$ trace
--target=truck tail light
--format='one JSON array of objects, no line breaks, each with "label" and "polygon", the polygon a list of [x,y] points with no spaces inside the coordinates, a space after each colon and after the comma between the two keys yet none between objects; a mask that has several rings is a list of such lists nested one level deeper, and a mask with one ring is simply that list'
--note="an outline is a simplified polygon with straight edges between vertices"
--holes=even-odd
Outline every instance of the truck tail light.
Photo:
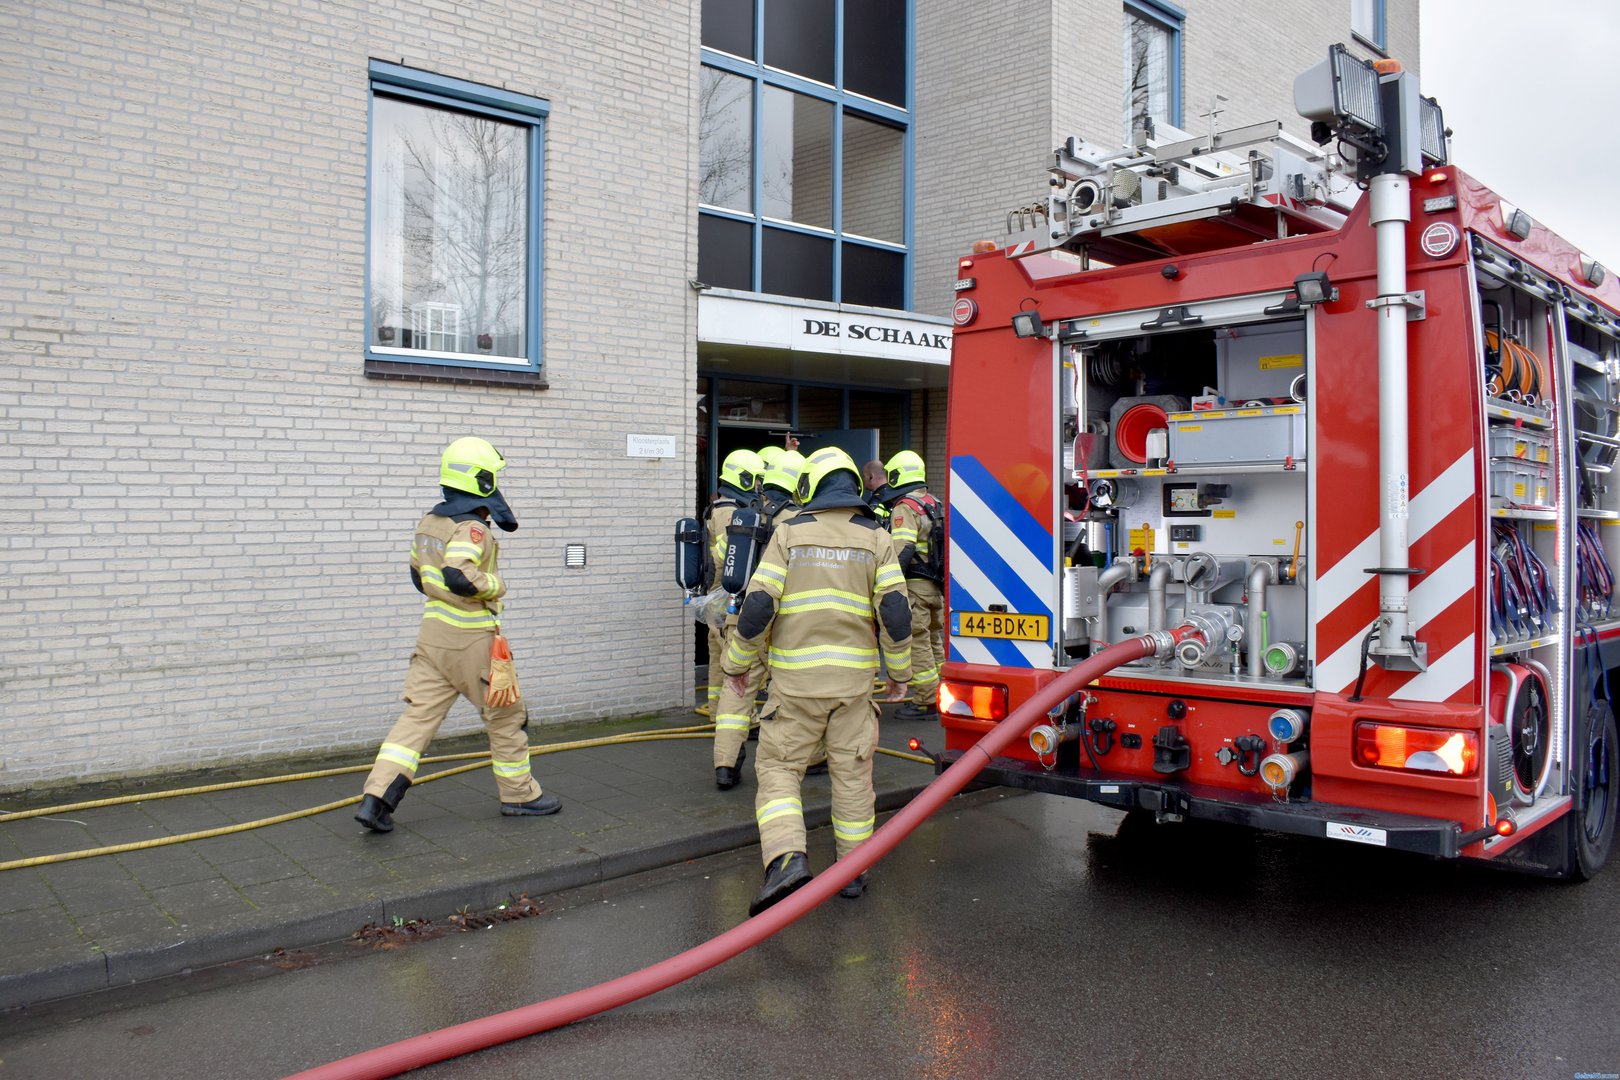
[{"label": "truck tail light", "polygon": [[1474,775],[1478,762],[1478,737],[1474,732],[1445,729],[1415,728],[1392,724],[1364,721],[1357,724],[1355,730],[1355,754],[1357,762],[1369,767],[1436,772],[1459,776]]},{"label": "truck tail light", "polygon": [[938,693],[938,708],[942,715],[969,717],[980,720],[999,721],[1006,718],[1008,694],[1006,686],[947,680],[940,682]]}]

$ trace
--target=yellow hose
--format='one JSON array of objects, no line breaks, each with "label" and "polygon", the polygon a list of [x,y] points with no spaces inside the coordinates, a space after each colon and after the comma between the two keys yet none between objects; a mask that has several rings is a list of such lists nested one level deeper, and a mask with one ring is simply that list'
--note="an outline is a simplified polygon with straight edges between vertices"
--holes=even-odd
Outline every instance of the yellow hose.
[{"label": "yellow hose", "polygon": [[[0,862],[0,872],[113,854],[120,854],[252,830],[351,806],[361,801],[361,794],[322,805],[243,823],[143,841]],[[0,815],[0,823],[34,817],[255,786],[338,775],[370,770],[371,764],[286,775],[90,801]],[[580,749],[648,741],[712,738],[713,725],[698,726],[633,733],[531,747],[529,757]],[[478,758],[470,763],[417,778],[413,783],[420,784],[486,767],[490,763],[487,751],[422,759],[424,764]],[[878,747],[878,753],[932,765],[932,758]]]}]

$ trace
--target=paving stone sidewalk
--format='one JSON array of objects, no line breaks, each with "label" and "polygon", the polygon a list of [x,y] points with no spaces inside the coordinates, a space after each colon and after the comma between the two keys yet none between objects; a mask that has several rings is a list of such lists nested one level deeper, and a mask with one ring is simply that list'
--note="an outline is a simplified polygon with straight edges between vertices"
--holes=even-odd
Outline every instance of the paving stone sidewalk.
[{"label": "paving stone sidewalk", "polygon": [[[429,783],[421,778],[461,762],[426,767],[396,814],[393,833],[370,834],[352,820],[353,806],[254,830],[127,853],[0,872],[0,1016],[10,1009],[268,953],[344,939],[365,925],[486,910],[525,892],[535,898],[755,843],[753,742],[743,784],[727,792],[715,789],[707,738],[571,750],[535,757],[535,776],[565,801],[561,814],[543,818],[501,817],[487,767]],[[138,786],[54,789],[42,796],[0,796],[0,813],[343,766],[363,766],[350,774],[77,811],[0,823],[0,862],[178,835],[284,814],[357,795],[370,760],[351,755],[144,779]],[[706,722],[705,718],[683,710],[633,721],[549,725],[530,731],[534,746]],[[900,807],[933,778],[930,766],[880,754],[874,767],[879,811]],[[887,706],[880,743],[897,750],[913,735],[937,745],[938,725],[893,721]],[[829,816],[829,779],[819,775],[805,780],[805,816],[811,828],[825,825]],[[479,735],[435,741],[430,756],[487,751],[487,743]]]}]

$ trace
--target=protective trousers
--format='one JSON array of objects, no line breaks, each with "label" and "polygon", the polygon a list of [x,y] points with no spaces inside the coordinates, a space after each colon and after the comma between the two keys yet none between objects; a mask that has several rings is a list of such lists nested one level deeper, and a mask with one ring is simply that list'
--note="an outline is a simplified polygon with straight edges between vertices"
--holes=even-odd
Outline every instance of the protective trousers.
[{"label": "protective trousers", "polygon": [[716,718],[724,677],[720,667],[726,645],[726,631],[708,624],[708,641],[707,688],[706,704],[710,718]]},{"label": "protective trousers", "polygon": [[[393,808],[416,773],[421,758],[458,696],[465,696],[480,710],[489,743],[501,803],[526,803],[538,798],[542,790],[531,773],[528,738],[523,728],[527,715],[524,703],[493,709],[484,705],[491,635],[471,635],[468,645],[452,648],[418,641],[407,672],[404,695],[407,706],[384,740],[363,789],[365,794],[379,796]],[[390,793],[401,777],[407,781]]]},{"label": "protective trousers", "polygon": [[911,654],[911,700],[917,707],[932,708],[936,705],[938,684],[944,659],[944,607],[943,592],[939,584],[925,579],[911,578],[906,581],[912,621]]},{"label": "protective trousers", "polygon": [[[717,708],[713,715],[715,726],[713,754],[713,767],[735,767],[743,744],[747,738],[755,708],[756,696],[768,673],[768,666],[762,661],[757,661],[747,670],[747,695],[738,695],[727,685],[721,685]],[[711,672],[719,672],[719,666],[717,662],[711,665]]]},{"label": "protective trousers", "polygon": [[878,732],[878,711],[868,692],[845,698],[783,698],[773,691],[761,712],[757,774],[756,817],[759,824],[763,862],[767,866],[783,853],[807,851],[801,791],[803,773],[818,754],[824,740],[831,783],[831,813],[837,853],[840,858],[873,834],[875,818],[875,796],[872,781],[872,758]]}]

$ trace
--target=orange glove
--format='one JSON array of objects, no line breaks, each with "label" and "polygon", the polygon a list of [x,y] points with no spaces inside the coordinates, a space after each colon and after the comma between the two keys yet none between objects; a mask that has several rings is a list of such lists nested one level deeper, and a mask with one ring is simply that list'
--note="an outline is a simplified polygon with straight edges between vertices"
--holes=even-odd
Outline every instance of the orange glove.
[{"label": "orange glove", "polygon": [[491,658],[486,705],[490,707],[504,707],[514,705],[520,700],[521,695],[508,642],[503,635],[497,634],[493,640],[490,654]]}]

